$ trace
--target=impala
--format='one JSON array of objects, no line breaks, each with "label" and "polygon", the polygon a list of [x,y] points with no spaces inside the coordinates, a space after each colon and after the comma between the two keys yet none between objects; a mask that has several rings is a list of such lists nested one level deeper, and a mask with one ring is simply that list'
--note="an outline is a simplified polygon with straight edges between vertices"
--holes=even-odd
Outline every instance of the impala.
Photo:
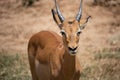
[{"label": "impala", "polygon": [[32,36],[30,40],[29,39],[28,50],[28,55],[31,72],[32,76],[32,80],[79,80],[80,76],[81,68],[78,60],[76,56],[76,54],[78,49],[79,37],[81,32],[85,27],[87,22],[90,17],[84,20],[81,20],[82,14],[82,0],[81,1],[79,11],[76,17],[73,21],[70,21],[65,19],[60,11],[59,7],[56,1],[57,0],[54,0],[55,4],[55,6],[56,10],[52,9],[52,13],[54,21],[55,21],[60,29],[60,30],[62,37],[56,33],[51,31],[42,31]]}]

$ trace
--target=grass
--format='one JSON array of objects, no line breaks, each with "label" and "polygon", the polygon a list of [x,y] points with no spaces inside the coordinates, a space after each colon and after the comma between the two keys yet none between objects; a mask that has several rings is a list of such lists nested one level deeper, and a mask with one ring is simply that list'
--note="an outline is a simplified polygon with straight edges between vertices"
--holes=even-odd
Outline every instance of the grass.
[{"label": "grass", "polygon": [[81,79],[79,80],[120,80],[120,34],[113,34],[115,35],[111,35],[107,41],[107,43],[109,43],[111,47],[107,48],[105,48],[101,51],[102,50],[94,52],[93,55],[94,53],[94,58],[90,66],[86,66],[83,71],[81,75]]},{"label": "grass", "polygon": [[81,74],[81,79],[79,80],[120,80],[120,51],[118,50],[119,51],[104,50],[101,52],[95,53],[94,58],[93,64],[90,66],[86,67],[83,71],[82,76]]},{"label": "grass", "polygon": [[23,54],[12,54],[0,53],[0,80],[31,80],[29,69],[29,67],[27,59],[27,55]]},{"label": "grass", "polygon": [[108,41],[111,45],[115,45],[119,46],[120,44],[120,34],[114,34],[116,35],[112,35],[108,40]]},{"label": "grass", "polygon": [[[95,53],[93,62],[91,66],[86,66],[86,68],[84,68],[82,73],[81,76],[80,80],[120,80],[120,51],[119,49],[117,50],[112,51],[109,49],[106,50],[106,49],[101,52],[97,52]],[[27,54],[12,54],[0,53],[0,80],[31,80],[30,70],[29,68]]]},{"label": "grass", "polygon": [[120,51],[118,50],[119,51],[115,50],[116,51],[103,50],[103,51],[96,54],[95,55],[95,60],[107,59],[111,59],[120,60]]}]

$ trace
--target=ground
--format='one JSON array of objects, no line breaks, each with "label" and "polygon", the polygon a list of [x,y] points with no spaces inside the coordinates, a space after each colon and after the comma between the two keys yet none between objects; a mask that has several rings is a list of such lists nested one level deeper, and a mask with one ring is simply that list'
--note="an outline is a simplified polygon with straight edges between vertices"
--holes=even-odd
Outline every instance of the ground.
[{"label": "ground", "polygon": [[[120,12],[119,5],[110,7],[102,6],[97,5],[93,4],[93,0],[84,0],[83,3],[83,18],[85,18],[90,15],[92,17],[89,22],[87,26],[80,36],[79,51],[77,55],[81,64],[83,68],[83,72],[85,70],[88,73],[83,73],[83,74],[87,74],[82,77],[83,80],[94,80],[110,80],[109,78],[103,79],[98,79],[101,75],[105,75],[105,72],[101,74],[96,75],[94,78],[91,78],[91,75],[95,73],[93,72],[99,73],[104,71],[98,71],[101,70],[107,65],[105,64],[112,65],[116,65],[109,69],[112,69],[115,67],[115,69],[112,73],[107,76],[113,75],[114,71],[116,70],[120,70],[120,68],[118,68],[120,65],[120,60],[119,62],[120,56]],[[11,54],[16,54],[20,56],[27,56],[27,45],[29,40],[32,35],[40,31],[45,30],[49,30],[54,31],[59,34],[59,29],[53,20],[51,12],[51,9],[54,8],[54,4],[52,0],[40,0],[34,4],[30,7],[23,7],[21,3],[21,0],[1,0],[0,3],[0,45],[1,43],[0,50],[0,56],[4,55],[5,56],[9,54],[11,57]],[[78,11],[79,5],[79,0],[59,0],[59,2],[60,8],[63,14],[66,19],[74,19]],[[120,80],[120,75],[114,78],[116,78],[116,80]],[[0,78],[1,80],[2,71],[0,74]],[[1,61],[0,63],[3,64],[5,62],[3,60],[3,63]],[[120,71],[117,71],[119,72],[115,74],[120,74]],[[89,77],[85,79],[84,76],[87,77],[85,76]],[[0,67],[2,70],[5,68],[1,67],[3,68]],[[108,73],[109,71],[108,69],[108,72],[105,67],[105,69]],[[24,59],[27,61],[27,57]],[[110,64],[111,60],[113,64]],[[90,73],[89,70],[89,66],[90,68]],[[97,68],[99,68],[97,70],[95,68]],[[25,63],[28,64],[26,61]],[[29,71],[28,74],[30,74]],[[20,60],[21,62],[21,57]],[[95,66],[94,68],[92,67]],[[2,79],[5,80],[7,79]]]}]

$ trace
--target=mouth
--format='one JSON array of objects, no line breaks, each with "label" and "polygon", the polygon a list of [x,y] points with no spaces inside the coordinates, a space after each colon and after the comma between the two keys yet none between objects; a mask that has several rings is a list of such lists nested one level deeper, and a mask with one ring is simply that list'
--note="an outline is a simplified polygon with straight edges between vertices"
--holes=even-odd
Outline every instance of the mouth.
[{"label": "mouth", "polygon": [[69,54],[74,56],[75,54],[76,56],[77,50],[71,51],[73,50],[69,50]]},{"label": "mouth", "polygon": [[69,54],[71,55],[75,55],[77,52],[77,47],[74,48],[68,47]]}]

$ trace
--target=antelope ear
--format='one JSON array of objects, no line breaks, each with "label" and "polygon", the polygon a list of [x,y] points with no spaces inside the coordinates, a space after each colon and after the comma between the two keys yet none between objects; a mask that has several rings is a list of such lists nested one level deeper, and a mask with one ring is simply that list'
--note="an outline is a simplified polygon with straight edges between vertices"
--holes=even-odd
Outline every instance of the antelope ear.
[{"label": "antelope ear", "polygon": [[56,23],[59,27],[60,29],[62,24],[61,22],[56,11],[53,9],[51,10],[53,17],[53,18]]},{"label": "antelope ear", "polygon": [[83,29],[84,29],[89,21],[89,20],[91,17],[92,16],[89,16],[85,19],[81,19],[79,23],[81,31]]}]

